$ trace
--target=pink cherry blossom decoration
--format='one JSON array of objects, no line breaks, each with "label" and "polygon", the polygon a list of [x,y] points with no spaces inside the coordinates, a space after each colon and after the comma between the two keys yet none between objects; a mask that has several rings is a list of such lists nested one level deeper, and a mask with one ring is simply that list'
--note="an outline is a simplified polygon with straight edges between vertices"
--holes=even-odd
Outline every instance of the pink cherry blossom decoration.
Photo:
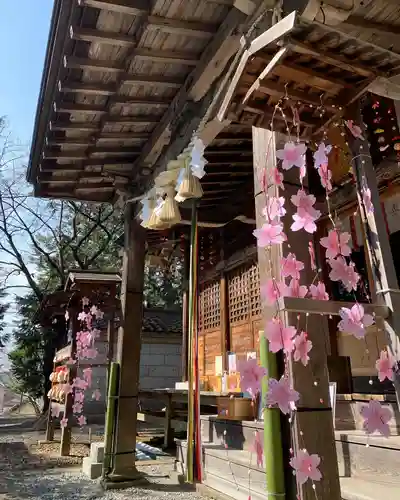
[{"label": "pink cherry blossom decoration", "polygon": [[84,401],[84,392],[78,391],[76,391],[74,397],[74,401],[79,403],[83,403]]},{"label": "pink cherry blossom decoration", "polygon": [[89,305],[90,301],[91,300],[87,297],[83,297],[82,300],[82,304],[84,307]]},{"label": "pink cherry blossom decoration", "polygon": [[300,272],[305,267],[303,262],[297,260],[295,254],[289,252],[288,256],[281,259],[281,272],[283,277],[291,277],[295,279],[300,279]]},{"label": "pink cherry blossom decoration", "polygon": [[290,383],[288,377],[282,377],[279,381],[271,377],[268,382],[268,391],[266,397],[266,405],[269,407],[278,406],[282,413],[286,414],[296,409],[295,403],[299,400],[300,396],[298,392],[294,390],[290,387]]},{"label": "pink cherry blossom decoration", "polygon": [[293,339],[296,334],[296,328],[292,326],[285,327],[280,319],[275,319],[275,318],[268,322],[267,322],[264,334],[266,338],[269,342],[269,350],[273,353],[275,353],[282,349],[289,354],[293,349]]},{"label": "pink cherry blossom decoration", "polygon": [[308,245],[308,247],[310,258],[310,263],[311,269],[315,271],[317,269],[315,253],[314,246],[313,242],[310,241]]},{"label": "pink cherry blossom decoration", "polygon": [[325,301],[329,300],[329,296],[326,290],[325,284],[322,282],[318,282],[317,285],[311,284],[310,287],[310,293],[313,299],[317,300],[321,300]]},{"label": "pink cherry blossom decoration", "polygon": [[320,168],[318,169],[318,173],[319,173],[322,186],[326,189],[327,192],[329,192],[333,189],[331,178],[332,180],[332,173],[328,166],[328,164],[322,164]]},{"label": "pink cherry blossom decoration", "polygon": [[281,294],[286,297],[304,298],[307,294],[308,290],[306,286],[300,284],[299,280],[293,279],[292,278],[289,285],[284,285],[284,286],[281,291]]},{"label": "pink cherry blossom decoration", "polygon": [[73,405],[72,410],[73,408],[73,413],[78,414],[82,413],[83,407],[82,403],[78,402],[75,402]]},{"label": "pink cherry blossom decoration", "polygon": [[96,389],[93,393],[92,395],[92,399],[96,399],[94,400],[99,401],[101,398],[101,393],[99,389]]},{"label": "pink cherry blossom decoration", "polygon": [[87,424],[87,421],[85,416],[84,415],[80,415],[77,420],[78,423],[80,427],[81,427]]},{"label": "pink cherry blossom decoration", "polygon": [[357,138],[363,140],[364,138],[362,134],[362,130],[358,125],[354,124],[354,121],[352,120],[347,120],[345,123],[347,127],[355,138]]},{"label": "pink cherry blossom decoration", "polygon": [[263,379],[267,374],[267,370],[264,368],[258,365],[257,360],[253,358],[247,360],[243,360],[238,363],[238,368],[240,373],[241,379],[241,390],[244,392],[249,392],[254,399],[261,390],[261,383]]},{"label": "pink cherry blossom decoration", "polygon": [[253,443],[252,450],[256,454],[257,460],[257,466],[261,468],[262,466],[263,468],[263,446],[262,442],[261,435],[258,431],[255,431],[255,438]]},{"label": "pink cherry blossom decoration", "polygon": [[268,279],[265,284],[266,285],[261,285],[261,297],[265,300],[267,304],[271,305],[275,304],[277,300],[281,297],[281,291],[283,284],[273,279]]},{"label": "pink cherry blossom decoration", "polygon": [[321,238],[320,243],[326,250],[326,259],[333,259],[339,255],[344,256],[350,256],[351,250],[348,243],[351,237],[349,233],[345,232],[341,233],[338,230],[334,229],[329,231],[328,236]]},{"label": "pink cherry blossom decoration", "polygon": [[318,468],[321,460],[318,454],[314,454],[310,455],[306,450],[299,450],[297,454],[290,460],[291,467],[295,470],[297,478],[299,485],[303,485],[309,479],[313,481],[319,481],[322,479],[322,475]]},{"label": "pink cherry blossom decoration", "polygon": [[364,313],[364,307],[360,304],[355,304],[351,309],[342,307],[339,311],[340,316],[342,319],[338,325],[338,329],[343,332],[352,334],[358,339],[364,338],[366,333],[365,329],[373,324],[374,320],[372,316]]},{"label": "pink cherry blossom decoration", "polygon": [[291,227],[292,231],[296,231],[303,229],[309,233],[313,233],[317,230],[315,222],[320,216],[321,212],[313,207],[316,200],[315,196],[311,195],[307,195],[304,190],[299,190],[297,194],[292,196],[291,199],[292,203],[297,207],[297,212],[292,216],[294,221]]},{"label": "pink cherry blossom decoration", "polygon": [[262,227],[253,231],[253,235],[257,238],[257,245],[262,248],[274,244],[280,244],[287,240],[286,236],[283,231],[283,225],[280,223],[264,223]]},{"label": "pink cherry blossom decoration", "polygon": [[301,361],[304,366],[307,365],[310,358],[308,355],[312,348],[312,342],[309,340],[306,332],[302,331],[300,334],[295,337],[294,344],[295,349],[294,352],[294,361]]},{"label": "pink cherry blossom decoration", "polygon": [[87,381],[78,377],[77,377],[73,380],[73,384],[72,384],[75,389],[80,389],[84,390],[87,389],[88,385]]},{"label": "pink cherry blossom decoration", "polygon": [[62,418],[60,421],[60,425],[62,429],[63,428],[67,427],[68,423],[68,418],[64,418],[66,417]]},{"label": "pink cherry blossom decoration", "polygon": [[94,305],[93,305],[90,310],[90,313],[98,319],[103,319],[104,315],[104,312],[102,311]]},{"label": "pink cherry blossom decoration", "polygon": [[380,402],[376,400],[371,400],[368,405],[363,407],[360,412],[364,420],[363,426],[367,434],[371,434],[377,431],[381,433],[384,437],[389,437],[390,433],[390,429],[388,423],[391,419],[391,413],[389,409],[381,406]]},{"label": "pink cherry blossom decoration", "polygon": [[284,178],[282,173],[280,172],[279,172],[278,168],[273,168],[270,172],[270,182],[274,185],[284,190],[283,178]]},{"label": "pink cherry blossom decoration", "polygon": [[277,151],[276,155],[278,159],[282,160],[282,168],[285,170],[289,170],[294,166],[300,168],[305,165],[305,155],[307,148],[305,144],[301,143],[296,145],[295,143],[291,142],[286,142],[283,149]]},{"label": "pink cherry blossom decoration", "polygon": [[61,410],[60,405],[53,405],[51,408],[51,416],[56,418],[60,418],[59,417]]},{"label": "pink cherry blossom decoration", "polygon": [[367,214],[370,214],[374,213],[374,207],[371,198],[371,191],[369,188],[363,187],[362,191],[362,195],[363,201]]},{"label": "pink cherry blossom decoration", "polygon": [[267,221],[271,222],[282,217],[286,214],[286,210],[284,207],[285,200],[284,197],[269,197],[266,206],[263,210],[263,214]]},{"label": "pink cherry blossom decoration", "polygon": [[328,163],[328,156],[330,153],[332,149],[332,145],[327,145],[326,146],[324,142],[321,142],[313,156],[314,158],[314,166],[317,170],[318,169],[323,165],[327,165]]},{"label": "pink cherry blossom decoration", "polygon": [[393,381],[394,379],[394,373],[393,369],[395,364],[395,361],[392,355],[386,350],[382,350],[380,354],[380,358],[376,362],[376,366],[378,373],[379,381],[382,382],[387,378],[388,380]]},{"label": "pink cherry blossom decoration", "polygon": [[348,292],[349,291],[356,290],[360,278],[355,269],[354,262],[347,264],[345,259],[341,255],[335,259],[332,259],[328,261],[332,269],[329,276],[332,281],[341,281]]},{"label": "pink cherry blossom decoration", "polygon": [[78,314],[78,320],[82,322],[86,322],[89,315],[86,312],[82,311]]},{"label": "pink cherry blossom decoration", "polygon": [[92,368],[90,367],[86,367],[88,368],[83,369],[83,373],[84,379],[87,383],[89,387],[91,386],[92,382]]}]

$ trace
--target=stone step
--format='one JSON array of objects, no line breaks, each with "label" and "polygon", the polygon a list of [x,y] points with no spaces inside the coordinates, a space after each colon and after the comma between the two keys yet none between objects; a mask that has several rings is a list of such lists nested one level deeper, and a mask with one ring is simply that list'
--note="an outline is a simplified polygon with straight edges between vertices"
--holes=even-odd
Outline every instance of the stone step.
[{"label": "stone step", "polygon": [[399,484],[382,483],[378,480],[368,480],[355,477],[351,477],[347,478],[341,478],[341,484],[342,500],[398,500],[400,497],[400,493]]},{"label": "stone step", "polygon": [[351,477],[356,476],[362,478],[368,479],[372,477],[378,477],[380,482],[387,483],[396,483],[400,491],[400,436],[392,436],[388,438],[377,436],[369,436],[359,431],[352,431],[344,432],[336,431],[335,435],[340,476]]},{"label": "stone step", "polygon": [[104,443],[102,442],[93,442],[95,443],[91,443],[90,450],[90,458],[93,463],[102,463],[104,459]]}]

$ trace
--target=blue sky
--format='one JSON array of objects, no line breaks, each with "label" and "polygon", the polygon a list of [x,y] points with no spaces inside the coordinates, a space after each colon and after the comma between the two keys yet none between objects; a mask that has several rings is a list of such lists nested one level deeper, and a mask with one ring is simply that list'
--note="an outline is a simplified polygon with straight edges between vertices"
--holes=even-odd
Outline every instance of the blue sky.
[{"label": "blue sky", "polygon": [[0,7],[0,61],[1,65],[0,88],[0,115],[7,115],[14,137],[25,144],[30,144],[40,84],[53,4],[53,0],[2,0]]},{"label": "blue sky", "polygon": [[[53,4],[53,0],[2,0],[0,6],[0,62],[1,66],[0,85],[0,116],[7,116],[13,138],[26,146],[28,152],[31,140],[36,109],[49,30],[50,20]],[[5,319],[10,326],[15,318],[12,309]],[[17,277],[8,284],[19,285],[25,282],[22,277]],[[15,289],[16,294],[24,294],[24,289]],[[0,363],[6,359],[0,355]]]}]

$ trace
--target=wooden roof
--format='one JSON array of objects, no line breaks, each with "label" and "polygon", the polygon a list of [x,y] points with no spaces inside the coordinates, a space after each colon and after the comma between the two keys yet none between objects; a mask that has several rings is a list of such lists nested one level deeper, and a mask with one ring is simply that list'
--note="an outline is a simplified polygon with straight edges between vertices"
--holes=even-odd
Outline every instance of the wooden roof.
[{"label": "wooden roof", "polygon": [[[175,157],[187,144],[187,140],[175,146],[180,137],[180,130],[189,115],[201,116],[198,112],[206,95],[239,44],[238,29],[251,19],[250,12],[254,2],[227,0],[153,0],[55,0],[55,4],[37,114],[28,174],[28,179],[34,184],[36,196],[94,201],[113,201],[117,190],[128,188],[134,194],[137,182],[148,176],[166,144],[176,149]],[[232,4],[240,4],[238,9]]]}]

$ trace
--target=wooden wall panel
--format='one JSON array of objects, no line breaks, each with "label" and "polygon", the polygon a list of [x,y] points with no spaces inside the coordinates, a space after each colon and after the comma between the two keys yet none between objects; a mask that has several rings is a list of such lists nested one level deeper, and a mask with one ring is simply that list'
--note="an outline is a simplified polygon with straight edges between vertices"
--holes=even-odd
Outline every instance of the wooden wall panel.
[{"label": "wooden wall panel", "polygon": [[204,375],[215,375],[215,357],[221,354],[222,350],[221,345],[221,338],[220,329],[216,330],[205,332],[204,339]]},{"label": "wooden wall panel", "polygon": [[204,335],[199,335],[198,342],[198,355],[199,371],[199,375],[202,376],[204,375],[205,367],[204,368],[205,363],[204,348]]},{"label": "wooden wall panel", "polygon": [[250,321],[246,321],[231,326],[231,348],[232,352],[236,353],[238,358],[239,359],[248,352],[254,350],[253,334],[252,330],[252,326]]}]

